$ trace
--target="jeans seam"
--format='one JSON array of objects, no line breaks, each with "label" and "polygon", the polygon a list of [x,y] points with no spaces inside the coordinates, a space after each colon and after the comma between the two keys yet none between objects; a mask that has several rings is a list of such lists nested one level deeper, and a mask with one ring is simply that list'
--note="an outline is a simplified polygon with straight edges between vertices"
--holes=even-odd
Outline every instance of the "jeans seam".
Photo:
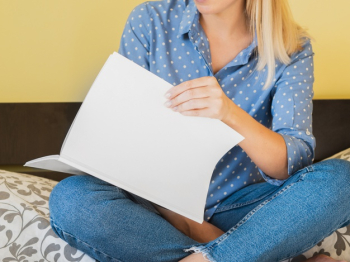
[{"label": "jeans seam", "polygon": [[314,169],[313,165],[310,165],[305,168],[309,171],[307,172],[313,172],[314,170]]},{"label": "jeans seam", "polygon": [[271,197],[267,199],[262,203],[260,204],[251,211],[240,221],[232,228],[225,233],[215,244],[219,245],[222,242],[227,239],[229,235],[242,225],[260,209],[268,203],[291,187],[291,186],[295,184],[296,183],[293,183],[284,188],[277,193]]},{"label": "jeans seam", "polygon": [[[297,181],[287,186],[260,204],[252,210],[241,220],[233,227],[221,236],[213,243],[209,246],[208,247],[204,247],[199,251],[201,251],[207,254],[212,255],[208,252],[211,252],[213,248],[217,246],[229,237],[231,234],[233,232],[243,224],[251,217],[260,209],[268,203],[291,187],[291,186],[304,179],[305,175],[310,172],[309,168],[307,168],[305,173],[302,173]],[[192,248],[198,247],[200,245],[194,245]],[[201,246],[203,246],[202,243]]]},{"label": "jeans seam", "polygon": [[[255,199],[242,203],[238,203],[225,206],[221,207],[220,206],[216,209],[214,213],[218,213],[222,212],[235,208],[251,204],[252,203],[256,202],[274,193],[279,189],[277,188],[276,190],[257,199]],[[306,167],[305,168],[305,173],[303,173],[303,175],[304,177],[304,174],[309,172],[313,171],[313,167],[312,166],[308,166]],[[296,172],[303,170],[301,169]],[[292,178],[292,176],[289,177]],[[298,179],[297,183],[299,181]]]},{"label": "jeans seam", "polygon": [[[266,194],[268,195],[265,195],[257,199],[254,199],[243,203],[239,203],[226,206],[219,208],[218,207],[216,211],[215,212],[215,213],[219,213],[225,211],[238,207],[244,206],[258,201],[264,198],[270,194]],[[271,194],[274,193],[273,191]]]},{"label": "jeans seam", "polygon": [[50,219],[52,223],[55,227],[60,229],[63,233],[64,234],[68,235],[73,238],[85,245],[96,252],[98,252],[111,259],[117,262],[122,262],[122,261],[112,257],[103,252],[100,251],[96,249],[87,243],[79,239],[73,235],[65,231],[54,222],[52,218],[50,218]]}]

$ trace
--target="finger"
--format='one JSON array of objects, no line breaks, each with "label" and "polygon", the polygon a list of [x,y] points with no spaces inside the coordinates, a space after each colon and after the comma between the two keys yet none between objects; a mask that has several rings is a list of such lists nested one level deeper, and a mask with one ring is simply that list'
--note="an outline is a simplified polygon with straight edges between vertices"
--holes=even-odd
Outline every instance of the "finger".
[{"label": "finger", "polygon": [[[205,76],[207,77],[202,77],[186,81],[176,86],[170,88],[165,95],[166,97],[169,99],[171,99],[175,97],[181,93],[189,89],[198,87],[205,86],[212,84],[213,80],[212,77],[211,77]],[[168,97],[166,95],[169,94],[171,95]]]},{"label": "finger", "polygon": [[209,108],[205,108],[203,109],[199,109],[191,110],[180,112],[182,115],[188,116],[205,117],[209,117],[210,115],[210,110]]},{"label": "finger", "polygon": [[201,109],[206,108],[210,106],[210,98],[201,98],[197,99],[192,99],[181,104],[173,108],[173,110],[179,112],[191,110],[197,109]]},{"label": "finger", "polygon": [[174,98],[168,101],[171,103],[169,107],[172,108],[190,100],[195,99],[210,97],[209,88],[207,87],[198,87],[196,88],[188,89]]}]

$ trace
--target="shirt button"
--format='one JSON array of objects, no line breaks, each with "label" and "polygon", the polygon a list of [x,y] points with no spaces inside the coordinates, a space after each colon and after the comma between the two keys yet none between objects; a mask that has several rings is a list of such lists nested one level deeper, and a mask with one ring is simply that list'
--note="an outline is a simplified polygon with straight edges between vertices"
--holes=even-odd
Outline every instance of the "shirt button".
[{"label": "shirt button", "polygon": [[306,135],[310,135],[311,134],[307,128],[306,133]]}]

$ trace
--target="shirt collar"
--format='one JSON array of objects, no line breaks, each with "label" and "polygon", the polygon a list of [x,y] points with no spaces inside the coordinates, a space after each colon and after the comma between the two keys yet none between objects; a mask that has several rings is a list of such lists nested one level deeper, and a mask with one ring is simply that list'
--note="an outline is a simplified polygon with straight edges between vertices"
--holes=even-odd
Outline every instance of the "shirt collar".
[{"label": "shirt collar", "polygon": [[[189,0],[187,5],[185,9],[184,10],[180,24],[177,36],[178,38],[182,35],[188,33],[192,30],[198,32],[199,28],[201,28],[200,24],[199,23],[199,12],[194,2],[194,0]],[[238,55],[228,66],[232,66],[242,64],[246,64],[249,60],[250,57],[253,52],[253,50],[257,47],[257,43],[258,43],[256,34],[255,33],[254,39],[250,45],[245,49],[241,51]]]},{"label": "shirt collar", "polygon": [[197,8],[193,0],[189,0],[189,2],[184,11],[182,16],[182,20],[181,20],[177,37],[179,37],[184,34],[189,32],[191,30],[191,26],[194,24],[200,23],[199,22],[199,13]]}]

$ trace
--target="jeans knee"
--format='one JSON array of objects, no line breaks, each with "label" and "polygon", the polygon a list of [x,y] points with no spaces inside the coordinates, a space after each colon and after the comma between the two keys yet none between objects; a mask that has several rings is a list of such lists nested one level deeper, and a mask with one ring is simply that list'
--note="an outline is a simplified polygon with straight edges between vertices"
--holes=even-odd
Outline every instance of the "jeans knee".
[{"label": "jeans knee", "polygon": [[350,162],[342,159],[331,159],[320,162],[321,166],[322,164],[322,169],[326,172],[331,176],[331,179],[338,180],[339,180],[339,183],[343,183],[344,185],[348,186],[350,182]]},{"label": "jeans knee", "polygon": [[83,188],[82,184],[87,178],[86,174],[81,176],[80,175],[78,176],[71,176],[64,179],[55,185],[50,194],[49,201],[49,206],[55,204],[65,203],[67,199],[68,200],[72,198],[70,197],[75,194],[79,194],[82,192],[80,192]]},{"label": "jeans knee", "polygon": [[82,185],[87,178],[88,177],[84,175],[80,176],[71,176],[64,179],[55,185],[50,194],[49,199],[49,203],[50,217],[57,219],[62,215],[60,214],[66,213],[68,207],[72,205],[77,205],[80,203],[72,203],[77,200],[76,196],[81,195],[84,187]]},{"label": "jeans knee", "polygon": [[350,195],[349,187],[350,183],[350,162],[340,159],[330,159],[317,163],[314,167],[314,171],[315,175],[314,179],[324,183],[323,187],[329,198],[333,198],[333,201],[338,201],[339,204],[345,201],[347,202]]},{"label": "jeans knee", "polygon": [[79,217],[80,213],[84,212],[92,206],[96,206],[101,201],[111,198],[115,199],[122,198],[126,198],[126,197],[121,189],[102,180],[90,175],[79,175],[75,176],[71,176],[60,181],[53,189],[49,198],[49,204],[50,216],[58,225],[61,222],[69,223],[69,219],[76,221],[80,219]]},{"label": "jeans knee", "polygon": [[327,161],[331,161],[336,168],[344,172],[347,172],[349,175],[350,169],[350,162],[346,160],[342,159],[331,159]]}]

